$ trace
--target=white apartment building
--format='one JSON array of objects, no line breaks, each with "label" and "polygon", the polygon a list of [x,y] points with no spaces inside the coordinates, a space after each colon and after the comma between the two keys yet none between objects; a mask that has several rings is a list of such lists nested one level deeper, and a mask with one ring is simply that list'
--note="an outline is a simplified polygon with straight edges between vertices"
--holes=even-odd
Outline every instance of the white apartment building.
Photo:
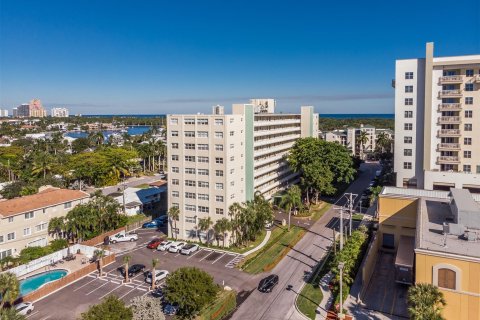
[{"label": "white apartment building", "polygon": [[0,109],[0,117],[8,117],[9,115],[8,109]]},{"label": "white apartment building", "polygon": [[52,108],[51,111],[51,117],[58,117],[65,118],[69,117],[69,110],[66,108]]},{"label": "white apartment building", "polygon": [[411,186],[428,190],[456,188],[466,188],[473,192],[480,192],[480,55],[441,57],[434,57],[434,43],[426,43],[426,58],[401,60],[396,60],[395,89],[395,157],[394,164],[397,175],[397,186]]},{"label": "white apartment building", "polygon": [[267,199],[290,184],[298,182],[298,175],[290,172],[284,157],[299,137],[317,137],[318,115],[313,113],[313,107],[301,107],[301,114],[274,114],[275,99],[252,99],[249,104],[233,104],[232,114],[225,114],[222,106],[213,107],[213,115],[167,115],[168,127],[167,137],[168,145],[169,190],[168,207],[178,206],[180,210],[180,218],[177,225],[178,238],[185,239],[196,237],[198,218],[211,217],[213,222],[227,216],[230,204],[252,200],[256,191],[261,192]]},{"label": "white apartment building", "polygon": [[0,259],[12,255],[17,256],[23,248],[34,246],[46,246],[52,238],[48,233],[48,225],[50,220],[54,217],[63,217],[73,208],[77,205],[89,201],[89,194],[85,192],[77,190],[60,189],[51,187],[42,189],[37,194],[16,198],[8,200],[0,201]]}]

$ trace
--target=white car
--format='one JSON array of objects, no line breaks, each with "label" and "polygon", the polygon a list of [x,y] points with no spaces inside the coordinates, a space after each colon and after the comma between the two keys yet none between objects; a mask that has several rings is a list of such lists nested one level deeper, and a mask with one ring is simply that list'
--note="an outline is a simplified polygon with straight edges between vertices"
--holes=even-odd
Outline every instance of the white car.
[{"label": "white car", "polygon": [[31,314],[34,309],[34,307],[32,303],[30,302],[22,302],[24,303],[17,304],[15,307],[16,310],[18,314],[23,315],[27,315]]},{"label": "white car", "polygon": [[[157,284],[162,280],[168,276],[169,272],[166,270],[156,270],[155,273],[155,284]],[[150,272],[149,271],[145,279],[145,282],[151,284],[152,282],[152,273]]]},{"label": "white car", "polygon": [[159,244],[157,248],[158,251],[165,251],[169,249],[170,247],[174,242],[175,241],[171,241],[167,240],[168,241],[164,241]]},{"label": "white car", "polygon": [[198,250],[199,250],[199,245],[195,244],[187,244],[181,249],[180,253],[185,255],[189,255]]},{"label": "white car", "polygon": [[186,244],[187,243],[181,242],[174,242],[168,249],[168,251],[174,253],[178,253]]},{"label": "white car", "polygon": [[111,243],[124,242],[132,242],[138,240],[138,235],[136,234],[118,234],[114,236],[112,236],[110,237],[110,241]]}]

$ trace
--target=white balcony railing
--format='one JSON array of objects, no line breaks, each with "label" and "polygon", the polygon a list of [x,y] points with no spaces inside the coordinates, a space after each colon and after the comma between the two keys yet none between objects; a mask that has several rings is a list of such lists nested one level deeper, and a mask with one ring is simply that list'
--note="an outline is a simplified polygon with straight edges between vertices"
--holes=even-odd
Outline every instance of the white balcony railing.
[{"label": "white balcony railing", "polygon": [[441,163],[456,163],[460,162],[460,160],[458,156],[439,156],[437,159],[438,162]]},{"label": "white balcony railing", "polygon": [[438,111],[457,111],[461,110],[462,107],[461,103],[443,103],[438,105]]},{"label": "white balcony railing", "polygon": [[458,143],[439,143],[438,145],[438,149],[460,149],[460,144]]},{"label": "white balcony railing", "polygon": [[461,134],[459,129],[441,129],[438,131],[439,135],[459,135]]},{"label": "white balcony railing", "polygon": [[454,83],[463,82],[463,77],[460,75],[454,75],[450,76],[444,76],[440,77],[440,83]]},{"label": "white balcony railing", "polygon": [[461,96],[462,94],[462,90],[460,89],[455,89],[451,90],[441,90],[439,93],[440,96],[443,97],[454,97]]},{"label": "white balcony railing", "polygon": [[458,116],[442,116],[438,118],[438,122],[441,123],[459,123],[461,122],[461,118]]}]

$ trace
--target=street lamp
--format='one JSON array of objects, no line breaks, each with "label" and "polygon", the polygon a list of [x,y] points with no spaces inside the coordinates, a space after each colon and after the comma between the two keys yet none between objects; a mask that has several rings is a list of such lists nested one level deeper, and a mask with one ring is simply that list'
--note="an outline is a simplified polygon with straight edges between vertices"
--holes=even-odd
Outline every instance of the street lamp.
[{"label": "street lamp", "polygon": [[340,262],[338,266],[338,268],[340,272],[340,309],[338,314],[338,318],[340,319],[344,319],[345,317],[345,315],[343,313],[343,276],[344,262]]}]

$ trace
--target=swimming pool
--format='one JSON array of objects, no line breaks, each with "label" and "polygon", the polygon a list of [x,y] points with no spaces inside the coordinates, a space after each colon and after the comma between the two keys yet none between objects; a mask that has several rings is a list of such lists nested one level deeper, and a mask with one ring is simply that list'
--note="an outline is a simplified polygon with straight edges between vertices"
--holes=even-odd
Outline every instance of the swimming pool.
[{"label": "swimming pool", "polygon": [[58,269],[38,274],[20,281],[20,295],[23,296],[38,289],[43,285],[49,282],[55,281],[62,278],[68,273],[67,270],[62,269]]}]

